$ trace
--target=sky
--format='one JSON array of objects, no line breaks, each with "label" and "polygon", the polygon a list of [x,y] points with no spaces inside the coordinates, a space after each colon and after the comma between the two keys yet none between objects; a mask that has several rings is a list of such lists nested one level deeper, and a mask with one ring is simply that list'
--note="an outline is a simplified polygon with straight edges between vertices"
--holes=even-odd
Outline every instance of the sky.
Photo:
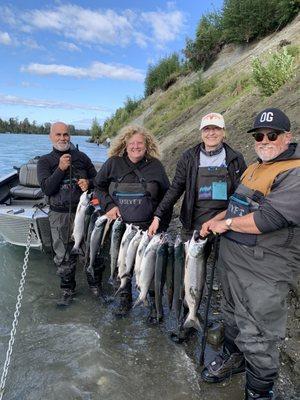
[{"label": "sky", "polygon": [[136,0],[55,1],[18,0],[10,1],[2,0],[0,6],[0,118],[7,120],[12,117],[22,120],[27,117],[31,123],[34,119],[39,125],[48,122],[63,121],[78,128],[88,129],[95,117],[102,124],[105,119],[111,116],[118,107],[122,107],[127,97],[138,99],[144,95],[144,81],[148,66],[176,51],[180,52],[185,46],[186,37],[194,38],[197,25],[202,15],[210,11],[221,9],[222,0],[180,0],[176,1]]}]

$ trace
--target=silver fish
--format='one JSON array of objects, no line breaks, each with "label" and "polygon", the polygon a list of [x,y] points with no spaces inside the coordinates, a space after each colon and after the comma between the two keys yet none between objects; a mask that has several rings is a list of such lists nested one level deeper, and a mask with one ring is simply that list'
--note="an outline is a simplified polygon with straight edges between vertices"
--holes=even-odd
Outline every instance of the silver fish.
[{"label": "silver fish", "polygon": [[149,243],[151,238],[149,236],[147,231],[144,231],[140,242],[137,251],[135,261],[135,265],[134,269],[135,273],[136,283],[137,288],[139,288],[139,280],[140,276],[142,259],[145,251]]},{"label": "silver fish", "polygon": [[184,246],[180,235],[177,235],[175,242],[174,249],[174,268],[173,295],[173,299],[172,306],[175,312],[178,324],[180,321],[181,313],[183,297],[183,280],[185,260],[185,255]]},{"label": "silver fish", "polygon": [[89,266],[88,266],[86,271],[91,274],[94,279],[94,273],[93,264],[94,264],[97,253],[98,252],[101,245],[102,240],[108,219],[109,218],[105,215],[98,217],[95,223],[94,228],[91,234],[90,243],[90,249]]},{"label": "silver fish", "polygon": [[128,247],[132,239],[135,235],[137,231],[137,227],[131,224],[126,224],[126,229],[123,235],[119,251],[118,258],[118,278],[121,279],[121,278],[126,272],[126,256],[128,248]]},{"label": "silver fish", "polygon": [[161,242],[162,238],[159,233],[152,238],[147,247],[144,253],[143,259],[142,259],[140,276],[139,280],[140,292],[139,296],[134,305],[135,307],[143,302],[145,304],[147,303],[146,299],[149,288],[155,272],[156,252],[158,247]]},{"label": "silver fish", "polygon": [[155,303],[157,314],[157,321],[158,323],[163,316],[163,307],[162,303],[163,291],[166,275],[166,271],[168,259],[168,236],[166,233],[161,240],[156,253],[155,273],[154,277],[155,295]]},{"label": "silver fish", "polygon": [[72,236],[75,242],[73,247],[71,251],[71,254],[79,254],[83,255],[83,253],[81,249],[80,250],[80,245],[83,239],[84,235],[84,231],[85,213],[90,201],[91,195],[89,195],[87,191],[81,194],[79,202],[76,211],[74,222],[74,226]]},{"label": "silver fish", "polygon": [[172,308],[173,299],[174,287],[174,243],[169,242],[168,247],[168,259],[166,271],[166,287],[168,300],[169,310],[173,309]]},{"label": "silver fish", "polygon": [[201,330],[201,328],[197,313],[202,297],[206,274],[206,265],[204,257],[204,250],[207,240],[200,240],[198,231],[195,231],[189,243],[186,259],[184,279],[185,296],[184,300],[186,305],[188,306],[189,312],[183,325],[184,329],[192,327],[198,330]]},{"label": "silver fish", "polygon": [[111,268],[111,272],[109,280],[109,283],[113,284],[115,273],[117,267],[118,257],[119,250],[122,238],[126,228],[126,225],[121,218],[117,218],[114,223],[112,229],[111,241],[110,250]]},{"label": "silver fish", "polygon": [[127,251],[125,262],[126,268],[125,267],[125,272],[121,277],[120,275],[121,281],[121,283],[118,292],[123,289],[126,285],[126,283],[130,278],[132,269],[134,265],[136,254],[138,247],[139,244],[142,238],[143,233],[141,229],[138,229],[138,230],[135,235],[130,242]]}]

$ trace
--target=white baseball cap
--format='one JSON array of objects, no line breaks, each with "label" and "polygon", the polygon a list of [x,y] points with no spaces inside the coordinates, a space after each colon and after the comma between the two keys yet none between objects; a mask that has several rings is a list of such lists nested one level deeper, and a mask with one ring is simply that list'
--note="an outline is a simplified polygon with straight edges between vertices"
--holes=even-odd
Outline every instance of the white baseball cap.
[{"label": "white baseball cap", "polygon": [[204,127],[212,125],[216,126],[220,128],[225,128],[225,123],[224,119],[222,115],[218,113],[209,113],[203,117],[201,121],[200,128],[198,129],[202,130]]}]

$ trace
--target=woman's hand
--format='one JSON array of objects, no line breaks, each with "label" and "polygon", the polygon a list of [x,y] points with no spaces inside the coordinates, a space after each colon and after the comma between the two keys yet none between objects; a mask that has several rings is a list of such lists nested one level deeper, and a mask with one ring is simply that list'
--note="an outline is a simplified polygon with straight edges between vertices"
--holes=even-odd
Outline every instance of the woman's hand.
[{"label": "woman's hand", "polygon": [[151,224],[148,229],[148,235],[151,236],[155,235],[159,227],[160,221],[161,220],[157,217],[155,215]]},{"label": "woman's hand", "polygon": [[83,192],[87,191],[89,187],[89,180],[87,179],[82,178],[78,180],[77,183],[80,188]]},{"label": "woman's hand", "polygon": [[110,219],[114,220],[121,216],[119,209],[116,205],[115,207],[114,207],[106,213],[106,216]]}]

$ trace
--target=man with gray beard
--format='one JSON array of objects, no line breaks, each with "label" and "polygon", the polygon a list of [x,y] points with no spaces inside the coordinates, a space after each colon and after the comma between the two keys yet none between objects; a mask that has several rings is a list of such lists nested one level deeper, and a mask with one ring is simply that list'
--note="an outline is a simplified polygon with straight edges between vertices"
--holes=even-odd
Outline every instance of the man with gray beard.
[{"label": "man with gray beard", "polygon": [[242,176],[240,184],[231,198],[227,209],[202,225],[201,236],[207,236],[210,232],[222,234],[220,245],[219,260],[223,298],[222,308],[225,327],[225,340],[222,352],[203,369],[201,376],[207,382],[218,383],[237,373],[246,371],[245,400],[259,399],[264,400],[276,398],[273,392],[273,386],[278,374],[279,364],[279,351],[277,345],[285,336],[287,313],[286,297],[291,283],[295,281],[296,274],[299,273],[300,253],[300,146],[296,143],[291,143],[290,122],[288,118],[279,108],[269,108],[260,112],[255,119],[253,128],[249,130],[255,141],[255,150],[259,158],[257,162],[249,166]]},{"label": "man with gray beard", "polygon": [[[57,274],[61,279],[61,296],[57,304],[59,306],[65,306],[69,305],[72,299],[76,285],[75,278],[75,272],[77,259],[77,255],[70,255],[70,250],[72,247],[70,240],[77,205],[82,192],[88,190],[92,183],[93,178],[96,176],[96,171],[89,157],[75,148],[70,142],[69,126],[62,122],[57,122],[51,125],[50,134],[50,139],[53,145],[52,152],[41,157],[38,162],[37,169],[38,179],[43,192],[48,197],[49,207],[49,216],[54,254],[54,261],[57,267]],[[98,292],[100,283],[88,277],[88,281],[91,287]]]}]

